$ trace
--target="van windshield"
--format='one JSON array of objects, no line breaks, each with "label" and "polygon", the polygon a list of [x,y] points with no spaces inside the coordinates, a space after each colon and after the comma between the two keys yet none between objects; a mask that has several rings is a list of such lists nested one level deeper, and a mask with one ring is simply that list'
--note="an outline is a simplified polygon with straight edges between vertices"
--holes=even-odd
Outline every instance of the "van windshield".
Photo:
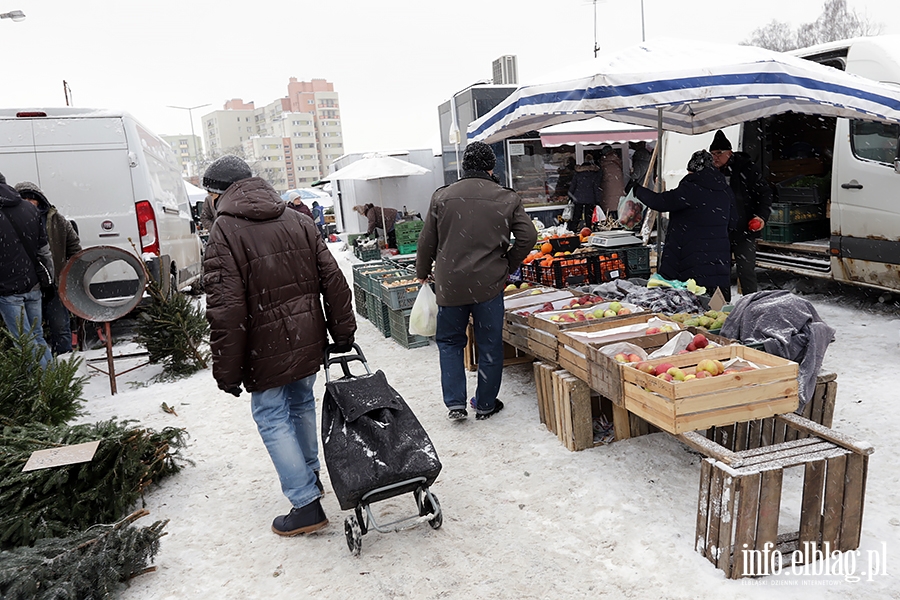
[{"label": "van windshield", "polygon": [[880,162],[892,167],[896,158],[900,158],[897,151],[900,146],[900,125],[868,121],[854,120],[850,122],[851,140],[851,145],[854,156],[858,158]]}]

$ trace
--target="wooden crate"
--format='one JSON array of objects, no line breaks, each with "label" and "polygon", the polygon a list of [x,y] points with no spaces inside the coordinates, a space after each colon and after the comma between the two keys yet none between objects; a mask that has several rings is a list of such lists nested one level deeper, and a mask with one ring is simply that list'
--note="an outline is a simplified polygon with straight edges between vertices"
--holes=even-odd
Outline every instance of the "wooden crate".
[{"label": "wooden crate", "polygon": [[[686,432],[678,438],[709,457],[702,461],[696,525],[695,549],[732,579],[772,574],[776,567],[772,559],[776,549],[784,562],[777,565],[779,569],[795,564],[807,564],[824,556],[830,558],[835,551],[845,552],[857,549],[860,542],[869,456],[875,451],[872,446],[793,414],[775,416],[778,422],[806,437],[736,452],[726,449],[694,432]],[[798,531],[779,534],[783,475],[786,468],[798,466],[804,469]]]},{"label": "wooden crate", "polygon": [[669,382],[628,367],[622,369],[625,408],[666,431],[675,434],[772,416],[795,411],[799,405],[797,376],[798,364],[776,356],[735,344],[718,348],[708,348],[685,354],[647,361],[654,365],[668,362],[691,373],[700,359],[728,360],[732,358],[742,358],[765,368],[744,372],[725,374],[714,377],[686,382]]},{"label": "wooden crate", "polygon": [[[581,321],[570,323],[559,323],[546,320],[530,314],[527,321],[531,329],[529,333],[529,348],[537,357],[559,364],[559,351],[561,347],[560,333],[571,330],[577,330],[583,332],[599,331],[613,328],[647,322],[653,316],[664,318],[659,315],[652,313],[640,313],[623,316],[611,317],[587,321]],[[576,371],[585,372],[584,368],[579,369],[576,364]],[[573,352],[572,358],[576,358]]]},{"label": "wooden crate", "polygon": [[590,391],[587,384],[566,371],[550,363],[538,361],[534,363],[534,375],[536,384],[540,421],[552,431],[569,450],[574,451],[586,449],[594,446],[592,409]]},{"label": "wooden crate", "polygon": [[572,344],[581,352],[587,355],[587,380],[592,389],[613,401],[617,406],[624,406],[623,368],[630,368],[618,362],[612,357],[603,354],[601,348],[610,344],[625,342],[633,344],[644,349],[648,354],[660,348],[682,331],[688,331],[693,334],[702,333],[708,340],[724,346],[734,343],[733,340],[712,334],[701,328],[688,327],[678,331],[639,336],[632,338],[610,342],[602,342],[585,344],[576,338],[563,336],[566,345]]},{"label": "wooden crate", "polygon": [[504,325],[502,336],[503,341],[512,346],[524,352],[528,352],[528,332],[529,328],[525,325],[521,325],[507,321]]}]

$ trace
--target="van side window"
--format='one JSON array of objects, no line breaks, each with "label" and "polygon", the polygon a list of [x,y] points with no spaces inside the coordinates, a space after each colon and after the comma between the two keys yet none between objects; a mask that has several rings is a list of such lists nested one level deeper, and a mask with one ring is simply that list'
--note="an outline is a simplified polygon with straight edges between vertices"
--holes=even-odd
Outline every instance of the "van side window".
[{"label": "van side window", "polygon": [[854,156],[862,159],[876,161],[893,167],[895,159],[899,157],[898,152],[900,145],[900,125],[869,121],[854,120],[850,121],[851,145]]}]

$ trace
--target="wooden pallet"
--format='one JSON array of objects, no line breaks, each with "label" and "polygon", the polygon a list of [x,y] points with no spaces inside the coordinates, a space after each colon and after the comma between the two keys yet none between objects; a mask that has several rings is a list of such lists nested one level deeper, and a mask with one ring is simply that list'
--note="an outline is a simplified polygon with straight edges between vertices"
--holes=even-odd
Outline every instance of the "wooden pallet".
[{"label": "wooden pallet", "polygon": [[[784,566],[795,563],[803,564],[815,561],[817,551],[829,556],[831,552],[855,550],[859,546],[864,506],[868,459],[874,448],[797,415],[788,414],[775,417],[778,422],[799,434],[792,440],[734,452],[695,432],[680,434],[679,439],[708,456],[702,463],[696,526],[695,549],[731,578],[772,574],[776,570],[772,552],[778,550]],[[784,468],[804,466],[799,532],[778,535]]]}]

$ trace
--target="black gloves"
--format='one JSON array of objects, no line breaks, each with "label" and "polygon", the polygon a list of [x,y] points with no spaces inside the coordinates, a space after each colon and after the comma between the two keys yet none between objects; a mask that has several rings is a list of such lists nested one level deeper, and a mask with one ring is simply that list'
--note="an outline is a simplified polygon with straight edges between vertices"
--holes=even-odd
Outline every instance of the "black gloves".
[{"label": "black gloves", "polygon": [[242,393],[242,389],[240,385],[229,386],[220,388],[236,397],[240,397],[241,393]]},{"label": "black gloves", "polygon": [[336,354],[344,354],[353,351],[354,338],[352,336],[347,340],[338,342],[338,341],[331,345],[329,349],[330,352]]}]

